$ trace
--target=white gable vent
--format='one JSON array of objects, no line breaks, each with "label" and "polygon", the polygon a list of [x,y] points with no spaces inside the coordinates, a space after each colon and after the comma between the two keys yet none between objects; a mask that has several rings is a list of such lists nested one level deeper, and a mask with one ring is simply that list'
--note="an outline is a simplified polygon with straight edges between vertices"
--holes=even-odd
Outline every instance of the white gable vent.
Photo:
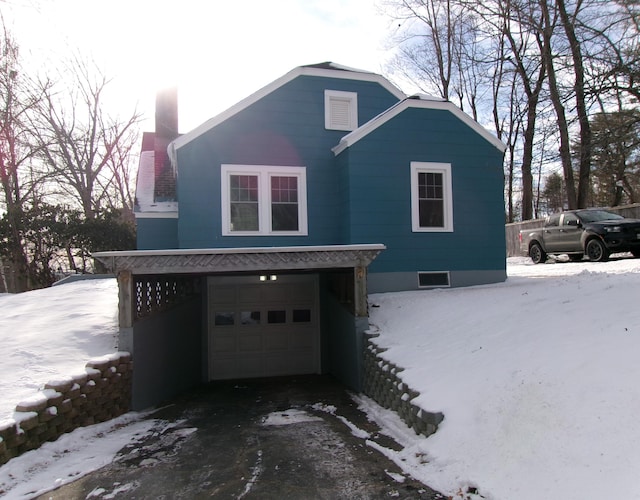
[{"label": "white gable vent", "polygon": [[325,90],[325,128],[329,130],[336,130],[351,131],[357,128],[357,93],[331,90]]}]

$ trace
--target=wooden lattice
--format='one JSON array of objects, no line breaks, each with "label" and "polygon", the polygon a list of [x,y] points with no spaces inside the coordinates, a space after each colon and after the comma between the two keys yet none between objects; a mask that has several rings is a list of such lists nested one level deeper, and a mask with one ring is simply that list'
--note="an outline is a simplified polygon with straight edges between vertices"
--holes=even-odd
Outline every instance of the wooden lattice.
[{"label": "wooden lattice", "polygon": [[143,317],[147,317],[170,308],[186,301],[195,295],[200,294],[200,279],[196,277],[187,277],[164,275],[157,276],[135,276],[135,319],[139,319]]},{"label": "wooden lattice", "polygon": [[385,247],[381,245],[370,245],[371,248],[351,248],[347,246],[324,247],[307,250],[303,247],[294,247],[287,249],[265,249],[261,251],[250,249],[243,251],[231,252],[222,250],[218,253],[214,250],[195,253],[191,251],[151,254],[147,252],[103,252],[95,256],[113,272],[128,270],[134,274],[159,275],[191,273],[210,273],[278,270],[343,268],[361,266],[366,267]]}]

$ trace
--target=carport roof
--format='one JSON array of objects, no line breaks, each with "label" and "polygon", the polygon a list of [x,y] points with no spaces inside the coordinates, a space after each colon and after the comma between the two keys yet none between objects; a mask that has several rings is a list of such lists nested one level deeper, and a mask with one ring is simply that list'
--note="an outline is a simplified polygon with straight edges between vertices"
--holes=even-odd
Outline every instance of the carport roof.
[{"label": "carport roof", "polygon": [[113,272],[127,271],[133,274],[201,274],[281,270],[299,270],[356,267],[367,267],[386,247],[382,244],[365,244],[361,245],[342,245],[274,247],[228,248],[147,250],[100,252],[92,255]]}]

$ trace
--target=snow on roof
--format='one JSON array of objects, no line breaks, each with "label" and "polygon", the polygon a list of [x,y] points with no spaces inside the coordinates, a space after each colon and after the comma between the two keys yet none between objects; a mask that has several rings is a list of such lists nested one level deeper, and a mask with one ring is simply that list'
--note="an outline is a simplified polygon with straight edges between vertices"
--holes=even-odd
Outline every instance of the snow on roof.
[{"label": "snow on roof", "polygon": [[304,68],[312,68],[334,70],[345,71],[352,72],[361,73],[376,74],[369,71],[353,68],[328,61],[325,62],[301,66]]},{"label": "snow on roof", "polygon": [[174,201],[168,202],[159,202],[155,201],[155,155],[154,151],[143,151],[140,156],[139,166],[136,183],[136,208],[135,213],[137,217],[141,217],[150,216],[155,213],[162,214],[173,213],[177,212],[178,203]]},{"label": "snow on roof", "polygon": [[385,123],[404,111],[409,108],[417,108],[443,110],[449,111],[489,142],[495,147],[503,153],[507,146],[495,136],[459,108],[449,101],[442,98],[423,94],[416,94],[404,99],[367,122],[343,137],[337,146],[331,149],[336,156]]},{"label": "snow on roof", "polygon": [[218,115],[210,119],[194,129],[171,142],[169,148],[171,157],[175,157],[175,151],[213,128],[299,76],[312,76],[375,82],[379,84],[399,99],[403,99],[407,97],[402,91],[381,75],[340,65],[330,62],[325,62],[313,65],[297,67],[249,96]]},{"label": "snow on roof", "polygon": [[149,206],[153,204],[154,200],[155,176],[154,151],[143,151],[140,156],[136,187],[136,199],[138,204],[141,208]]},{"label": "snow on roof", "polygon": [[431,95],[430,94],[416,93],[406,98],[410,99],[414,99],[428,101],[447,102],[447,100],[443,98]]}]

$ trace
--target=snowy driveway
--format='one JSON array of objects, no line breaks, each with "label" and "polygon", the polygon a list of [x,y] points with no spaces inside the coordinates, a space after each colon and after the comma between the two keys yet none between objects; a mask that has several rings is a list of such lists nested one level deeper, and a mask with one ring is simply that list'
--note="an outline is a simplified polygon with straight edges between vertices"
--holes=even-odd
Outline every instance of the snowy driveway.
[{"label": "snowy driveway", "polygon": [[386,436],[378,434],[378,427],[368,420],[343,387],[325,376],[254,380],[212,384],[182,398],[150,415],[159,424],[134,445],[125,447],[111,464],[74,482],[38,497],[44,499],[129,498],[152,498],[296,498],[346,499],[367,498],[434,499],[444,497],[409,477],[374,448],[399,449],[399,445]]}]

